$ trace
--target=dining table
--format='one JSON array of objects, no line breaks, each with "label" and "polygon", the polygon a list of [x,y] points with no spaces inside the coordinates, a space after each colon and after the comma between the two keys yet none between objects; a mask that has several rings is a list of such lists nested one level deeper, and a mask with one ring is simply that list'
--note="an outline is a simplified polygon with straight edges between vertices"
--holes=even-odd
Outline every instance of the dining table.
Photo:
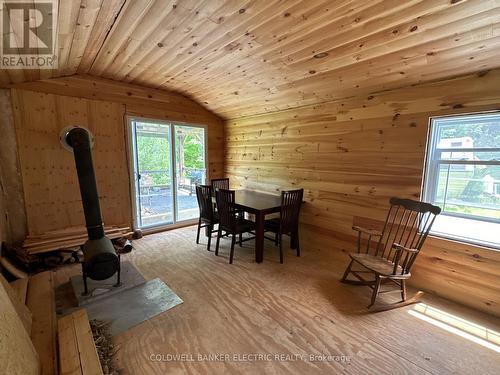
[{"label": "dining table", "polygon": [[[264,236],[264,223],[266,215],[280,212],[281,206],[281,197],[282,196],[248,190],[235,190],[235,201],[234,205],[237,210],[246,212],[255,215],[255,261],[259,263],[263,262]],[[294,242],[292,238],[292,243]]]}]

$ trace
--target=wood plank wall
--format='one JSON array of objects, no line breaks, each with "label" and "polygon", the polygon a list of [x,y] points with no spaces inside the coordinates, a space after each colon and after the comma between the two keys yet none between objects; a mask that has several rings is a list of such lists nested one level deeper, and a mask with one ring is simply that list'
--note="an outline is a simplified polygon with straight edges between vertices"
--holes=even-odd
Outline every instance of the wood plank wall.
[{"label": "wood plank wall", "polygon": [[12,98],[15,118],[18,148],[23,181],[29,235],[37,235],[45,232],[85,224],[73,154],[67,151],[60,145],[59,138],[60,131],[68,125],[79,125],[88,128],[94,135],[93,155],[103,218],[106,225],[130,225],[130,199],[123,119],[125,112],[124,106],[120,104],[28,91],[12,90]]},{"label": "wood plank wall", "polygon": [[127,115],[144,117],[196,124],[204,124],[208,126],[208,143],[209,173],[211,178],[223,177],[223,165],[224,161],[223,146],[223,124],[222,119],[191,99],[177,93],[143,87],[85,75],[77,75],[73,76],[11,85],[13,88],[95,100],[125,104],[125,111]]},{"label": "wood plank wall", "polygon": [[[226,147],[226,172],[234,188],[246,188],[277,193],[280,188],[304,187],[306,200],[301,217],[305,253],[325,250],[349,252],[355,249],[355,243],[351,227],[354,217],[379,220],[385,217],[389,197],[396,196],[419,199],[420,195],[428,126],[430,116],[500,109],[500,70],[445,81],[371,94],[364,96],[227,121],[225,129]],[[500,252],[488,249],[431,238],[427,243],[415,267],[411,281],[414,285],[487,312],[500,316]]]},{"label": "wood plank wall", "polygon": [[[8,158],[3,155],[3,148],[0,148],[0,212],[5,213],[0,216],[0,243],[4,241],[8,241],[10,236],[10,231],[8,223],[8,214],[6,197],[7,189],[6,181],[8,177],[4,170],[7,164],[3,161]],[[3,113],[0,117],[0,129],[11,128],[12,112],[10,102],[10,93],[8,90],[0,89],[0,113]]]},{"label": "wood plank wall", "polygon": [[26,236],[27,231],[22,178],[20,171],[13,112],[10,89],[0,89],[0,127],[1,131],[0,144],[0,182],[2,190],[2,194],[3,206],[0,210],[2,213],[0,220],[3,224],[0,239],[8,243],[22,241]]},{"label": "wood plank wall", "polygon": [[63,149],[59,142],[59,131],[66,126],[74,124],[82,125],[90,129],[95,136],[94,160],[103,216],[106,225],[131,225],[132,218],[125,116],[130,115],[186,122],[208,124],[208,143],[210,177],[219,177],[223,175],[223,127],[220,119],[194,102],[177,94],[145,89],[141,87],[86,77],[70,77],[61,79],[30,83],[26,86],[12,88],[12,97],[20,163],[23,180],[25,203],[29,235],[34,235],[71,226],[84,224],[83,212],[72,154]]}]

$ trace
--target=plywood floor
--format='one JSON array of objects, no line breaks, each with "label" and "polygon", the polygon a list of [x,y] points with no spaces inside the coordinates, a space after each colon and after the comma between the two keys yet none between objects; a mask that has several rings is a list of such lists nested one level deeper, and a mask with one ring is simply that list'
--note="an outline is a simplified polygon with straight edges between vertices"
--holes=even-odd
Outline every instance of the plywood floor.
[{"label": "plywood floor", "polygon": [[[195,245],[195,227],[190,227],[148,236],[135,242],[136,251],[124,257],[134,263],[147,279],[160,277],[184,300],[183,304],[116,337],[118,347],[117,360],[125,374],[321,374],[347,373],[352,374],[472,374],[500,374],[500,354],[418,319],[408,313],[409,307],[378,313],[366,313],[365,307],[369,300],[369,290],[363,287],[347,286],[338,281],[348,260],[344,254],[333,251],[323,253],[308,251],[305,243],[302,257],[296,258],[291,251],[286,256],[284,265],[279,264],[277,251],[271,243],[267,244],[264,264],[256,264],[253,259],[252,242],[247,242],[243,248],[236,248],[234,265],[228,265],[229,241],[224,240],[219,258],[207,251],[203,244]],[[436,297],[426,296],[426,303],[499,331],[498,321]],[[283,361],[263,359],[245,361],[245,355],[285,356]],[[62,282],[79,268],[66,267],[58,271],[57,279]],[[312,355],[348,356],[348,361],[333,357],[328,360],[311,360]],[[198,355],[217,355],[221,357],[198,361]],[[173,360],[173,355],[184,355],[180,360]],[[161,361],[150,360],[156,354]]]}]

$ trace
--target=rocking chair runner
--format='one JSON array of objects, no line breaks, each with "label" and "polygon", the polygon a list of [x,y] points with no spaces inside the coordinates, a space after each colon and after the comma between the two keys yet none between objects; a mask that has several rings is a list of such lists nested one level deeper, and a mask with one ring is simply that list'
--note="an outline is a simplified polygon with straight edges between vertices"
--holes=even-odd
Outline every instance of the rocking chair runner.
[{"label": "rocking chair runner", "polygon": [[[366,285],[373,289],[371,301],[369,308],[374,304],[379,293],[401,292],[403,303],[406,299],[406,281],[411,275],[410,271],[421,248],[425,241],[437,215],[441,212],[441,208],[431,204],[407,199],[391,198],[390,202],[391,206],[385,221],[382,231],[367,229],[355,225],[353,229],[358,232],[357,253],[349,253],[351,260],[343,276],[342,282],[358,285]],[[389,281],[400,287],[395,290],[380,291],[381,283]],[[359,274],[368,273],[374,275],[374,280],[367,280]],[[354,263],[363,266],[363,270],[352,270]],[[363,237],[367,238],[366,248],[362,250],[362,243]],[[378,239],[375,248],[371,248],[373,237]],[[350,280],[346,278],[351,274],[359,280]]]}]

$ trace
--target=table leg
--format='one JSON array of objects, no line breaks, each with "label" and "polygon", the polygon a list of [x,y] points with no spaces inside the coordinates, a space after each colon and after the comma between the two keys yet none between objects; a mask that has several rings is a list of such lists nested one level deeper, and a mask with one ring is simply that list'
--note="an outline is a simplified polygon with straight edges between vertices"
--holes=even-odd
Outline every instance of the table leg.
[{"label": "table leg", "polygon": [[255,259],[257,263],[262,263],[263,261],[264,234],[264,215],[260,212],[255,215],[256,225],[255,251]]}]

